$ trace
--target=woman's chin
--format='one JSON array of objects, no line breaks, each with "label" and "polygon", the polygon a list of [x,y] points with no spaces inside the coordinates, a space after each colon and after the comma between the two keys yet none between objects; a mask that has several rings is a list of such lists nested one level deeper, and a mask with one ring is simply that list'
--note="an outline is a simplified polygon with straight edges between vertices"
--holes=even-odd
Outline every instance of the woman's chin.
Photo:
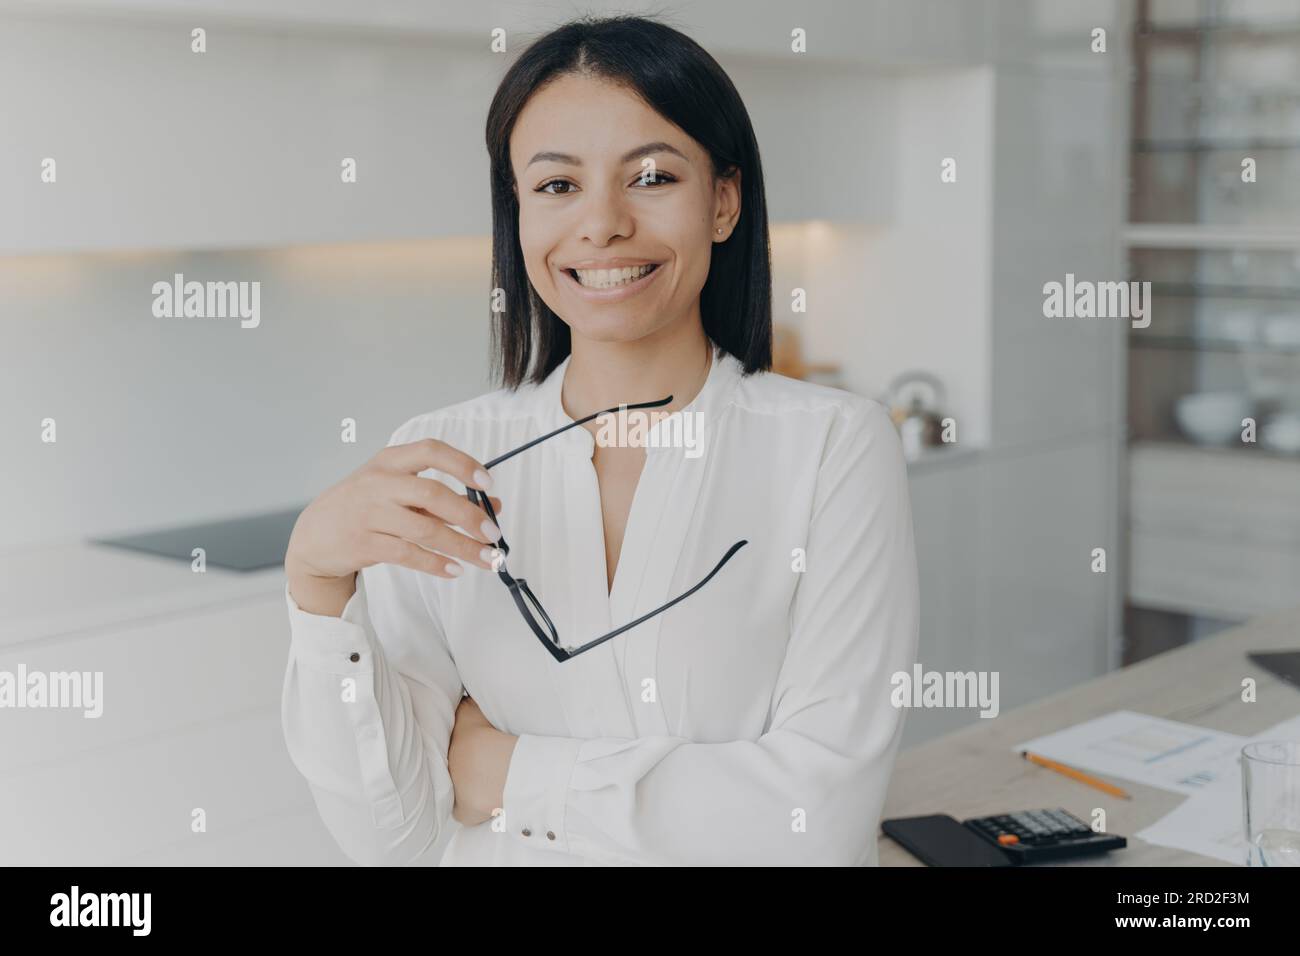
[{"label": "woman's chin", "polygon": [[648,336],[655,331],[652,323],[636,317],[609,316],[596,318],[587,317],[574,321],[568,321],[572,335],[589,341],[610,344],[621,344],[633,342]]}]

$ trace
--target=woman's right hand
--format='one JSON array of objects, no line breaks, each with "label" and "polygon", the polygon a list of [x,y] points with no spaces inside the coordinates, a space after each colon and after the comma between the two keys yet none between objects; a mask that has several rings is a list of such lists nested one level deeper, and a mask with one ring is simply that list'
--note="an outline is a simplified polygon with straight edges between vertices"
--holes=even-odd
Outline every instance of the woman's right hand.
[{"label": "woman's right hand", "polygon": [[[463,561],[491,571],[495,544],[501,535],[482,509],[441,481],[419,477],[418,472],[431,468],[452,475],[469,487],[488,492],[492,481],[483,466],[472,457],[437,439],[425,439],[382,449],[362,467],[314,499],[296,520],[286,554],[285,569],[296,595],[295,581],[302,582],[302,591],[336,585],[352,593],[355,573],[368,566],[386,562],[446,579],[463,574]],[[503,509],[499,498],[490,499],[497,514]]]}]

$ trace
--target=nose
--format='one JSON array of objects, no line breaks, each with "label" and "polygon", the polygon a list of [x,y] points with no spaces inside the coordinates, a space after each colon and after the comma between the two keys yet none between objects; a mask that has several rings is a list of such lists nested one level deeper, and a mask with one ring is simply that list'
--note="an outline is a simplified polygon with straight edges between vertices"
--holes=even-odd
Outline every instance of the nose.
[{"label": "nose", "polygon": [[594,186],[585,193],[580,203],[580,220],[579,225],[580,237],[589,240],[597,246],[604,246],[614,236],[630,237],[635,229],[635,217],[625,194],[620,187],[612,185],[601,187]]}]

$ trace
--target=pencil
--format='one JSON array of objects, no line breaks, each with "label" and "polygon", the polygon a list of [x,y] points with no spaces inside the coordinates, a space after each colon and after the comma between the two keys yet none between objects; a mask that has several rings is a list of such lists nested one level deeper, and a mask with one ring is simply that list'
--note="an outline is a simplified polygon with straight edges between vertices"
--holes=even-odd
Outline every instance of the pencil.
[{"label": "pencil", "polygon": [[1021,756],[1035,764],[1057,772],[1090,786],[1117,797],[1125,799],[1131,799],[1131,795],[1124,790],[1080,771],[1062,764],[1026,751],[1022,751]]}]

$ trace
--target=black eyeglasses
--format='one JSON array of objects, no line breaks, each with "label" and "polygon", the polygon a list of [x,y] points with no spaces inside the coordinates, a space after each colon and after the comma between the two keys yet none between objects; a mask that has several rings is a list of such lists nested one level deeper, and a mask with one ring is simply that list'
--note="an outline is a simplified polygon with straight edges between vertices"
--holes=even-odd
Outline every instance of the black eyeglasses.
[{"label": "black eyeglasses", "polygon": [[[495,544],[501,555],[494,563],[494,570],[507,587],[517,607],[527,623],[549,654],[558,662],[567,661],[631,629],[680,602],[707,584],[748,540],[741,540],[732,545],[711,571],[701,580],[687,591],[656,609],[610,632],[573,649],[562,646],[554,624],[524,579],[513,577],[506,568],[505,559],[510,549],[502,535]],[[571,428],[582,425],[604,415],[626,410],[661,407],[673,401],[671,395],[661,400],[606,409],[570,423],[485,463],[484,468],[489,469],[530,448]],[[467,489],[467,496],[471,502],[482,507],[494,524],[499,525],[488,496],[476,489]]]}]

